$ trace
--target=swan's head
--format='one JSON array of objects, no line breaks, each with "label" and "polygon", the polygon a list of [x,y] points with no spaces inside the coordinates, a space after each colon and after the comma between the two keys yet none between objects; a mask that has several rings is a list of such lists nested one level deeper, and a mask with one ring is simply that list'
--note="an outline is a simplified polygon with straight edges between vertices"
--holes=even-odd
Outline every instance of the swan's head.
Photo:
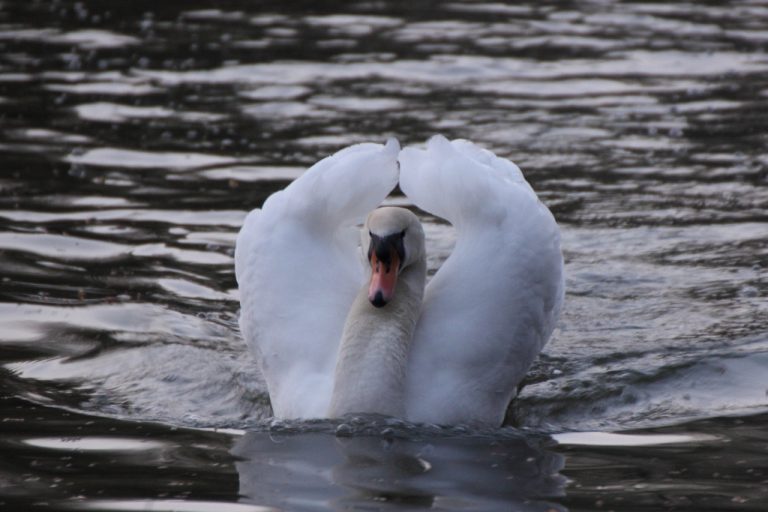
[{"label": "swan's head", "polygon": [[367,256],[371,269],[371,275],[368,298],[375,307],[384,307],[394,296],[398,275],[410,265],[425,258],[425,245],[423,228],[416,215],[406,209],[394,207],[383,207],[373,211],[368,217],[362,232],[363,248],[367,247]]}]

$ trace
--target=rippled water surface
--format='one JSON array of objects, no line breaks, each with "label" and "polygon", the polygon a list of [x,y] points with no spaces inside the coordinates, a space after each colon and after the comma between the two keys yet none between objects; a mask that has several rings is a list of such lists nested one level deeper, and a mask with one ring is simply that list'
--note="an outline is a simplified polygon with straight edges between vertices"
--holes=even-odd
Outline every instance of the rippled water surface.
[{"label": "rippled water surface", "polygon": [[[768,504],[768,24],[768,3],[761,1],[686,3],[678,2],[408,2],[135,2],[6,0],[0,3],[0,332],[0,507],[104,510],[482,510],[764,510]],[[347,423],[271,424],[268,400],[237,329],[238,297],[233,269],[234,240],[244,215],[318,159],[348,144],[397,136],[404,145],[421,144],[434,133],[469,139],[517,162],[562,226],[568,293],[560,327],[528,377],[504,430],[485,432],[419,427],[363,417]],[[453,242],[451,228],[424,214],[432,271],[448,256]]]}]

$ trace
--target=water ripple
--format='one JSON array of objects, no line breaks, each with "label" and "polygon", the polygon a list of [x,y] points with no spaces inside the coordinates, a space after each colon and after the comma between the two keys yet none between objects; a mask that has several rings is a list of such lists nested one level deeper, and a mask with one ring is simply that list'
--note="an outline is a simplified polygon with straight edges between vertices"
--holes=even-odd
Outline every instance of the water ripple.
[{"label": "water ripple", "polygon": [[[260,10],[240,2],[219,6],[189,5],[172,16],[163,10],[140,13],[83,2],[73,5],[14,4],[0,32],[5,58],[0,64],[0,150],[7,165],[0,181],[0,260],[3,270],[4,345],[40,348],[15,375],[79,383],[88,411],[198,425],[235,424],[250,413],[259,419],[269,411],[253,368],[232,363],[229,356],[248,357],[235,327],[237,289],[231,266],[235,236],[245,213],[322,157],[347,144],[397,135],[403,144],[419,144],[436,132],[473,140],[516,161],[562,225],[569,293],[560,329],[532,373],[511,416],[518,424],[553,429],[610,425],[619,428],[763,408],[767,403],[741,376],[762,384],[768,261],[765,139],[768,59],[765,55],[767,8],[761,1],[726,6],[631,2],[572,5],[512,5],[496,2],[446,3],[431,12],[413,4],[394,11],[383,5],[325,6],[295,14],[271,3]],[[430,276],[450,252],[456,237],[446,224],[423,214],[430,246]],[[164,371],[184,383],[185,396],[157,377]],[[197,381],[172,369],[181,360],[200,373]],[[182,409],[203,403],[203,396],[222,407],[200,406],[191,418]],[[395,194],[387,204],[409,205],[407,199]],[[96,367],[112,368],[110,377]]]}]

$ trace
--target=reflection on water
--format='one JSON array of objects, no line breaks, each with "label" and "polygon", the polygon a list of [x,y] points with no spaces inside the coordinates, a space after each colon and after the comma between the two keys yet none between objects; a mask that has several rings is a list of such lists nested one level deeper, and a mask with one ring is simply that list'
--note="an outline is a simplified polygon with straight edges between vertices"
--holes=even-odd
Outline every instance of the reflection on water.
[{"label": "reflection on water", "polygon": [[35,406],[10,397],[0,397],[5,419],[0,423],[0,482],[0,503],[10,510],[48,509],[200,511],[219,510],[317,510],[363,508],[367,510],[411,510],[430,507],[437,510],[665,510],[762,510],[768,495],[762,482],[768,477],[766,416],[708,420],[633,434],[572,433],[556,436],[560,446],[537,434],[525,436],[511,429],[475,433],[460,429],[417,428],[399,423],[384,425],[354,420],[341,432],[336,424],[277,424],[255,428],[249,432],[192,430],[144,422],[126,421],[69,412],[57,407]]},{"label": "reflection on water", "polygon": [[377,510],[393,505],[444,510],[489,510],[552,511],[565,509],[544,499],[562,496],[565,479],[557,473],[563,467],[563,456],[548,451],[538,443],[521,437],[433,437],[422,439],[375,436],[334,437],[326,432],[299,435],[251,432],[237,441],[232,452],[241,462],[236,463],[240,481],[240,494],[249,502],[285,509],[345,510],[367,508],[378,502]]},{"label": "reflection on water", "polygon": [[[592,510],[599,508],[665,509],[755,509],[765,502],[765,430],[758,419],[711,420],[716,416],[761,413],[768,409],[768,236],[768,157],[768,3],[756,0],[728,4],[669,2],[454,2],[285,4],[271,1],[97,2],[7,0],[0,5],[0,378],[3,420],[2,502],[24,510],[33,499],[78,501],[93,509],[204,509],[219,501],[237,510],[237,480],[251,498],[267,478],[298,500],[324,488],[339,507],[382,507],[381,494],[410,495],[399,507],[458,507],[461,502]],[[281,436],[270,446],[263,422],[271,414],[263,386],[237,332],[238,295],[232,269],[233,240],[245,214],[319,158],[351,143],[397,136],[404,145],[419,144],[435,133],[473,140],[518,163],[561,224],[569,290],[560,328],[534,368],[510,413],[509,423],[538,432],[627,430],[679,424],[662,435],[703,434],[687,443],[651,447],[566,445],[555,449],[565,455],[563,474],[574,481],[559,498],[542,471],[561,456],[499,438],[497,447],[468,441],[397,439],[394,452],[377,443],[322,434]],[[452,230],[438,220],[423,214],[433,272],[454,246]],[[256,428],[236,444],[273,454],[270,462],[251,451],[234,468],[230,434],[166,428],[147,421],[183,427]],[[308,477],[301,494],[280,476],[302,468],[336,467]],[[522,475],[525,452],[543,469]],[[127,485],[123,474],[148,475]],[[415,455],[432,443],[432,458]],[[507,475],[525,484],[501,485]],[[365,457],[345,456],[358,445]],[[419,474],[422,458],[432,469]],[[388,201],[408,205],[402,195]]]}]

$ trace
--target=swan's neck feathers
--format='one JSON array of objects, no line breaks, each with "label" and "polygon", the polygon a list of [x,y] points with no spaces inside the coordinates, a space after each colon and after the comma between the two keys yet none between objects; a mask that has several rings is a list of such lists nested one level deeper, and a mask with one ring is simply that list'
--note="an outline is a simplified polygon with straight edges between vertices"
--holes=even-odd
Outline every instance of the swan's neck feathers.
[{"label": "swan's neck feathers", "polygon": [[404,269],[398,280],[397,289],[393,298],[385,307],[376,308],[368,301],[368,287],[364,286],[358,294],[347,317],[341,341],[329,416],[338,417],[352,413],[366,413],[405,417],[405,401],[404,397],[406,370],[410,344],[421,307],[426,277],[426,262],[422,259]]}]

